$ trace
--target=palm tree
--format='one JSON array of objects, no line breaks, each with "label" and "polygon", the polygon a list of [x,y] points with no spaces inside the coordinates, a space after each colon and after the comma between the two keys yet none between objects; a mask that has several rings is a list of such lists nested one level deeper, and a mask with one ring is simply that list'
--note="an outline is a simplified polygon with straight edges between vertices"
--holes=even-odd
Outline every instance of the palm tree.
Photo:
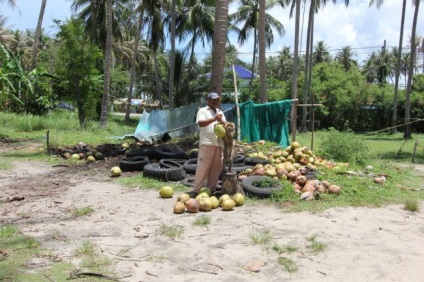
[{"label": "palm tree", "polygon": [[265,10],[266,0],[260,0],[259,7],[259,11],[258,15],[259,19],[258,23],[259,39],[259,70],[260,74],[261,98],[261,103],[265,103],[269,100],[268,99],[266,91],[266,62],[265,49],[266,45],[265,40],[265,14],[266,16]]},{"label": "palm tree", "polygon": [[[195,54],[194,49],[197,43],[201,43],[204,47],[206,43],[212,41],[214,33],[215,13],[215,0],[185,0],[182,6],[183,6],[176,20],[176,34],[180,41],[190,38],[186,48],[190,53],[189,58],[188,73],[189,79],[195,80],[196,75],[194,68],[195,58]],[[188,95],[186,95],[183,102],[187,105]]]},{"label": "palm tree", "polygon": [[293,67],[293,56],[291,53],[290,47],[288,46],[284,46],[282,50],[278,52],[278,61],[279,59],[278,66],[278,75],[280,79],[285,81],[291,79],[291,74]]},{"label": "palm tree", "polygon": [[170,4],[169,0],[144,0],[141,5],[141,7],[144,11],[145,15],[144,19],[144,23],[148,31],[147,36],[148,47],[151,49],[154,62],[155,77],[156,83],[156,97],[159,101],[160,106],[163,107],[162,87],[161,80],[159,76],[159,70],[158,55],[159,49],[164,47],[165,41],[165,32],[164,27],[165,11],[170,10]]},{"label": "palm tree", "polygon": [[322,63],[323,62],[331,62],[332,59],[329,51],[329,47],[326,45],[324,41],[318,41],[316,45],[314,47],[314,51],[312,54],[312,60],[314,64]]},{"label": "palm tree", "polygon": [[[80,11],[77,16],[85,22],[85,31],[92,41],[101,46],[103,51],[105,50],[106,33],[107,33],[105,24],[106,20],[106,4],[107,0],[72,0],[71,9],[75,12]],[[131,1],[129,0],[113,0],[112,18],[113,36],[117,41],[122,41],[123,37],[121,26],[124,26],[125,19],[122,19],[123,12],[126,8],[125,4]]]},{"label": "palm tree", "polygon": [[411,91],[412,79],[414,71],[414,67],[416,50],[416,46],[415,42],[416,38],[416,29],[419,7],[421,0],[414,0],[415,7],[414,14],[412,29],[411,42],[411,46],[410,59],[408,71],[408,78],[406,91],[405,104],[405,124],[404,139],[411,139],[410,123],[410,110],[411,112],[410,101]]},{"label": "palm tree", "polygon": [[131,61],[130,80],[129,90],[127,103],[126,108],[125,122],[129,122],[130,115],[131,105],[133,94],[133,90],[135,78],[135,70],[136,60],[138,53],[138,49],[140,39],[140,35],[142,30],[143,22],[143,17],[144,13],[143,12],[140,8],[140,6],[138,6],[138,13],[139,11],[137,28],[135,36],[133,52]]},{"label": "palm tree", "polygon": [[31,64],[33,69],[36,67],[37,63],[37,57],[39,46],[39,42],[41,34],[41,31],[44,14],[46,5],[47,4],[47,0],[42,0],[40,11],[35,33],[34,40],[32,55],[32,64]]},{"label": "palm tree", "polygon": [[176,22],[176,0],[172,0],[171,9],[171,32],[170,39],[171,43],[170,62],[170,68],[169,87],[169,91],[168,98],[169,108],[173,110],[173,96],[174,86],[175,64],[175,44]]},{"label": "palm tree", "polygon": [[108,106],[109,101],[110,81],[110,73],[112,57],[113,28],[112,23],[112,0],[106,0],[106,39],[105,48],[104,71],[104,82],[102,104],[101,109],[101,113],[99,123],[100,126],[104,128],[107,126]]},{"label": "palm tree", "polygon": [[211,84],[210,91],[215,92],[222,96],[222,91],[223,73],[225,60],[226,46],[227,31],[228,21],[228,12],[229,0],[221,0],[216,2],[215,16],[214,33],[213,37],[212,56]]},{"label": "palm tree", "polygon": [[[396,56],[395,79],[394,93],[393,110],[392,124],[391,133],[393,134],[397,132],[397,127],[396,129],[397,121],[397,115],[398,99],[398,95],[399,81],[401,64],[402,56],[402,49],[404,29],[405,16],[406,4],[407,0],[403,0],[402,3],[401,24],[400,29],[399,43]],[[376,4],[377,8],[378,8],[382,5],[384,1],[380,0],[376,1],[372,0],[370,2],[370,6],[374,4]]]},{"label": "palm tree", "polygon": [[[7,2],[7,4],[11,7],[16,7],[16,0],[6,0]],[[0,0],[0,3],[3,3],[5,0]]]},{"label": "palm tree", "polygon": [[297,102],[294,102],[297,100],[298,84],[298,77],[299,56],[298,52],[299,48],[299,42],[300,20],[300,0],[296,0],[292,3],[295,5],[295,31],[294,54],[294,62],[292,74],[292,93],[291,97],[293,101],[292,104],[291,114],[290,119],[291,117],[291,124],[290,122],[292,137],[292,141],[296,141],[297,121],[296,123],[297,113]]},{"label": "palm tree", "polygon": [[[257,32],[258,24],[259,0],[241,0],[241,5],[237,11],[230,16],[230,20],[232,24],[232,29],[238,33],[238,42],[241,46],[244,44],[252,32],[254,41],[253,46],[252,73],[248,97],[249,99],[256,63],[256,54],[258,50],[258,36]],[[265,12],[265,38],[266,46],[270,46],[274,41],[272,29],[275,29],[281,37],[285,33],[283,25],[279,21],[269,14]],[[265,7],[265,11],[271,9],[277,5],[280,5],[283,9],[286,5],[286,0],[267,0]],[[239,28],[235,25],[243,23],[242,28]]]},{"label": "palm tree", "polygon": [[342,65],[345,71],[347,71],[351,69],[353,65],[354,66],[357,65],[357,62],[353,59],[354,53],[352,50],[351,46],[344,46],[346,47],[342,47],[341,50],[338,51],[335,57],[335,61],[336,61]]}]

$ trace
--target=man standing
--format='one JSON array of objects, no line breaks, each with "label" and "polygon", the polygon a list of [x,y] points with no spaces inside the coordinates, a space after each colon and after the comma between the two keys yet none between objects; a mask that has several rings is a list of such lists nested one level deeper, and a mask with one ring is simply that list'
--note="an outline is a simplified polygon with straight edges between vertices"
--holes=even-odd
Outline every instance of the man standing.
[{"label": "man standing", "polygon": [[205,186],[209,187],[213,192],[218,181],[223,168],[222,158],[224,145],[222,139],[217,137],[214,133],[214,126],[219,123],[225,123],[226,121],[225,117],[222,111],[218,107],[220,100],[220,96],[214,92],[210,92],[207,97],[207,106],[199,109],[197,116],[196,121],[200,128],[199,139],[199,149],[193,190],[187,193],[192,197],[196,197],[200,188]]}]

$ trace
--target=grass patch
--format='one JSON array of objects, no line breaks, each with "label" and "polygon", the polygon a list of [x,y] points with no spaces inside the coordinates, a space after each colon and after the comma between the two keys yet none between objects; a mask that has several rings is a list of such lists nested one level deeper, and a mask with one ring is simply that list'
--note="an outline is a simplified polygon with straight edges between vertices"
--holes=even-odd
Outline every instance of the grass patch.
[{"label": "grass patch", "polygon": [[249,235],[250,241],[251,239],[252,244],[256,245],[260,245],[264,246],[268,245],[272,242],[273,238],[270,230],[269,229],[265,229],[255,233],[250,233]]},{"label": "grass patch", "polygon": [[311,253],[317,254],[323,251],[327,248],[328,245],[326,243],[320,242],[316,240],[317,236],[317,234],[315,234],[311,236],[306,238],[306,240],[310,242],[310,245],[307,247],[313,252]]},{"label": "grass patch", "polygon": [[167,225],[162,223],[159,230],[160,235],[161,235],[172,238],[177,238],[181,237],[184,231],[184,230],[183,226],[177,225]]},{"label": "grass patch", "polygon": [[89,206],[81,208],[74,208],[73,212],[71,213],[76,217],[78,217],[88,215],[94,212],[94,210]]},{"label": "grass patch", "polygon": [[282,246],[277,244],[273,244],[271,248],[271,249],[279,254],[279,255],[283,253],[291,253],[295,252],[300,248],[295,246],[289,245]]},{"label": "grass patch", "polygon": [[203,216],[205,215],[201,216],[195,219],[194,223],[193,224],[197,226],[206,226],[210,224],[211,222],[211,218],[207,216]]},{"label": "grass patch", "polygon": [[[116,182],[124,186],[129,188],[150,189],[155,189],[159,191],[159,189],[163,186],[168,186],[170,182],[166,182],[146,177],[145,178],[142,174],[138,174],[130,177],[128,177],[116,179]],[[173,188],[175,192],[182,191],[188,191],[189,189],[190,188],[180,183],[176,183],[178,184],[173,184],[171,185]]]},{"label": "grass patch", "polygon": [[297,265],[295,263],[292,259],[284,257],[278,257],[277,261],[279,265],[283,266],[283,269],[288,272],[291,273],[293,273],[297,271],[298,269]]},{"label": "grass patch", "polygon": [[[63,262],[53,262],[52,260],[53,254],[48,250],[41,249],[39,242],[32,238],[24,235],[19,231],[17,227],[9,225],[2,225],[0,228],[0,249],[6,252],[7,255],[4,259],[0,260],[0,281],[30,281],[39,282],[46,281],[46,276],[55,281],[65,281],[70,271],[75,267],[70,264]],[[38,259],[45,258],[50,264],[36,273],[30,272],[32,273],[25,272],[28,268],[27,264],[35,257]]]},{"label": "grass patch", "polygon": [[418,212],[419,210],[419,204],[417,200],[415,199],[409,199],[405,201],[404,208],[405,210],[413,212]]}]

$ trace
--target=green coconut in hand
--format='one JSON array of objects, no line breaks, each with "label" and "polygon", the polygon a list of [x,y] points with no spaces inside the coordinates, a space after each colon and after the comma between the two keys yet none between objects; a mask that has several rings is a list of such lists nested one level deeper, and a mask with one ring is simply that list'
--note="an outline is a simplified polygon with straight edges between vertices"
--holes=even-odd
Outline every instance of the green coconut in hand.
[{"label": "green coconut in hand", "polygon": [[226,131],[225,127],[221,124],[216,124],[214,127],[214,134],[219,138],[223,138],[225,136],[226,132]]}]

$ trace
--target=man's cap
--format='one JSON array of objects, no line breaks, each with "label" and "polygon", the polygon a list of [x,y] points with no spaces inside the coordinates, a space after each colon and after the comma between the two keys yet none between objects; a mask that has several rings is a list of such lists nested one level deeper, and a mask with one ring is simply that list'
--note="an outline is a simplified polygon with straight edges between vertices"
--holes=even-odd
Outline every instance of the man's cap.
[{"label": "man's cap", "polygon": [[207,98],[210,99],[216,99],[221,97],[215,92],[212,92],[208,94]]}]

